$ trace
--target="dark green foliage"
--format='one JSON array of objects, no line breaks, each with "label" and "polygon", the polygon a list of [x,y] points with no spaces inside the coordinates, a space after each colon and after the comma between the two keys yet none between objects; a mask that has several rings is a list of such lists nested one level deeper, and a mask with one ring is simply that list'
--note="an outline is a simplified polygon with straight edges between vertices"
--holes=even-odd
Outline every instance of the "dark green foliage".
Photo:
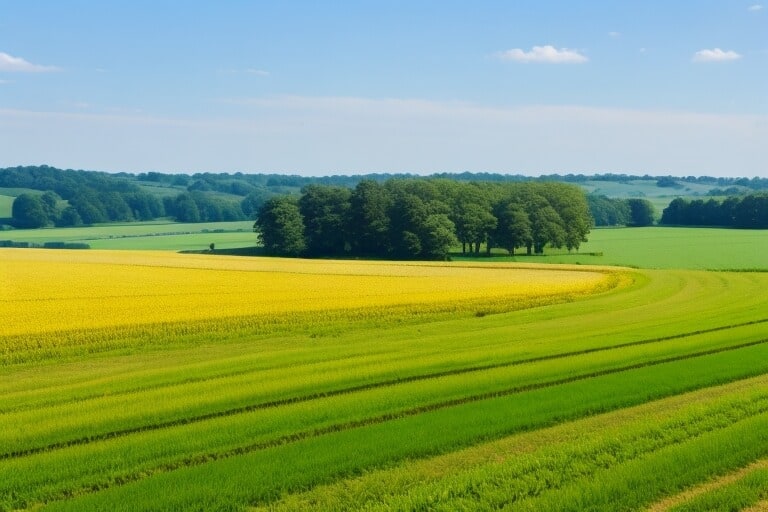
[{"label": "dark green foliage", "polygon": [[83,221],[77,209],[71,206],[69,206],[62,211],[58,221],[58,226],[63,227],[75,227],[83,225]]},{"label": "dark green foliage", "polygon": [[510,254],[514,254],[516,248],[525,247],[532,243],[532,228],[530,218],[522,205],[518,203],[508,201],[498,204],[495,210],[495,214],[498,220],[496,229],[493,234],[493,240],[497,246],[507,250]]},{"label": "dark green foliage", "polygon": [[[581,174],[550,175],[537,178],[489,173],[434,174],[430,179],[416,179],[415,175],[383,173],[351,176],[302,177],[297,175],[225,173],[166,174],[153,171],[136,175],[128,173],[109,174],[104,172],[58,169],[44,165],[0,169],[0,187],[32,189],[51,193],[57,202],[52,210],[52,202],[47,201],[48,224],[66,226],[79,224],[70,212],[65,220],[59,218],[68,205],[74,207],[83,224],[117,221],[145,221],[167,216],[186,221],[214,221],[252,219],[267,199],[279,194],[297,194],[301,188],[313,185],[342,187],[352,190],[363,182],[374,183],[387,190],[376,199],[357,199],[358,207],[369,201],[367,213],[379,219],[370,223],[371,228],[348,226],[345,248],[356,254],[391,254],[395,251],[391,234],[383,235],[389,228],[381,215],[382,205],[392,200],[393,190],[389,182],[404,182],[407,189],[421,197],[432,213],[445,213],[456,226],[456,234],[464,248],[477,253],[482,244],[488,250],[493,247],[504,247],[503,243],[495,241],[498,205],[509,198],[510,191],[516,187],[533,190],[533,185],[554,185],[558,183],[584,184],[589,181],[605,181],[623,183],[654,180],[659,186],[679,187],[687,183],[716,187],[731,194],[768,188],[768,178],[657,177],[607,173],[589,176]],[[600,198],[589,198],[589,206],[595,225],[642,225],[631,217],[628,200]],[[591,222],[572,222],[568,218],[580,219],[582,214],[568,215],[558,205],[554,207],[567,227],[563,245],[574,250],[583,239],[582,233]],[[747,227],[760,224],[759,212],[745,204],[737,223],[734,208],[723,212],[722,225],[737,225]],[[197,210],[195,214],[187,196],[175,199],[180,192],[190,194]],[[240,199],[227,199],[226,195],[239,196]],[[574,212],[581,209],[580,199]]]},{"label": "dark green foliage", "polygon": [[389,237],[390,225],[389,211],[393,202],[391,191],[375,181],[369,180],[364,180],[357,185],[350,198],[349,234],[353,252],[363,255],[382,255],[391,253],[391,246]]},{"label": "dark green foliage", "polygon": [[240,205],[242,212],[247,219],[254,219],[259,210],[268,199],[274,195],[265,188],[261,187],[254,187],[241,202]]},{"label": "dark green foliage", "polygon": [[40,196],[29,194],[20,194],[14,201],[12,207],[12,222],[15,227],[24,229],[45,227],[49,222],[49,218],[46,212],[46,205],[43,201]]},{"label": "dark green foliage", "polygon": [[165,201],[165,210],[167,214],[173,216],[177,222],[213,222],[247,220],[241,208],[237,202],[212,196],[199,191],[180,193],[175,199]]},{"label": "dark green foliage", "polygon": [[191,194],[183,193],[176,197],[172,205],[172,213],[178,222],[200,222],[201,218],[199,209]]},{"label": "dark green foliage", "polygon": [[259,233],[263,246],[268,254],[284,256],[298,256],[304,253],[306,249],[304,233],[304,223],[296,200],[287,196],[280,196],[269,199],[259,210],[254,227]]},{"label": "dark green foliage", "polygon": [[668,225],[695,226],[716,226],[761,229],[768,228],[768,193],[761,192],[740,197],[731,196],[721,202],[713,198],[706,201],[700,199],[688,200],[681,198],[676,198],[664,209],[660,223]]},{"label": "dark green foliage", "polygon": [[447,258],[451,248],[460,242],[465,250],[479,254],[482,243],[490,254],[492,247],[501,247],[513,253],[516,248],[526,247],[529,254],[542,254],[546,246],[577,249],[593,225],[585,195],[577,186],[559,183],[487,183],[467,184],[441,179],[395,179],[382,184],[369,180],[361,181],[353,191],[340,187],[317,185],[307,186],[298,202],[299,218],[282,223],[294,232],[290,235],[280,234],[278,218],[286,218],[286,210],[295,208],[292,202],[285,203],[269,200],[259,212],[256,226],[260,231],[267,251],[272,254],[287,253],[280,240],[290,240],[294,247],[289,253],[295,254],[296,227],[301,220],[305,254],[311,256],[369,256],[400,259],[442,260]]},{"label": "dark green foliage", "polygon": [[468,243],[470,252],[479,253],[481,243],[488,243],[489,236],[497,228],[498,220],[492,212],[491,199],[485,190],[481,190],[475,183],[466,184],[458,183],[454,185],[457,190],[454,205],[452,219],[456,227],[456,235],[462,246],[462,252],[466,252],[466,247]]},{"label": "dark green foliage", "polygon": [[448,256],[450,249],[457,241],[455,234],[455,226],[446,214],[431,214],[426,218],[422,226],[420,257],[427,260],[445,260]]},{"label": "dark green foliage", "polygon": [[[66,170],[61,170],[46,166],[22,167],[0,170],[0,186],[11,187],[21,187],[45,191],[40,197],[47,220],[44,225],[72,226],[117,221],[149,220],[165,215],[163,205],[157,198],[124,179],[106,173]],[[66,219],[62,217],[67,210]],[[68,201],[68,207],[64,201]]]},{"label": "dark green foliage", "polygon": [[596,226],[624,226],[630,223],[631,214],[627,200],[623,199],[615,199],[602,195],[591,194],[587,196],[590,212]]},{"label": "dark green foliage", "polygon": [[648,226],[653,225],[655,212],[652,203],[646,199],[631,198],[627,200],[630,212],[630,220],[629,225],[637,227]]},{"label": "dark green foliage", "polygon": [[676,179],[670,176],[660,177],[657,181],[657,186],[663,188],[682,188],[682,185],[679,184]]},{"label": "dark green foliage", "polygon": [[299,209],[304,220],[306,247],[308,254],[312,256],[330,256],[343,254],[349,244],[348,239],[348,232],[351,192],[348,188],[311,185],[304,189],[302,196],[299,201]]}]

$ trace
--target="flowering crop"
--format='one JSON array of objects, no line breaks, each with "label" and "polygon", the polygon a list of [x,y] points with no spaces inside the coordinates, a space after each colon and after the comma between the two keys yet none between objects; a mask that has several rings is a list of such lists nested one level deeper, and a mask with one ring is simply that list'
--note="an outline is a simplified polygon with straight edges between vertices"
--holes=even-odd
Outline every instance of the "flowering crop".
[{"label": "flowering crop", "polygon": [[367,308],[375,316],[377,308],[406,305],[428,309],[434,305],[467,301],[504,301],[589,293],[607,287],[610,280],[606,272],[561,270],[543,267],[400,263],[387,262],[290,260],[265,258],[216,257],[157,252],[6,250],[0,252],[3,263],[4,285],[0,291],[3,318],[0,324],[0,335],[22,336],[65,331],[240,317],[267,316]]}]

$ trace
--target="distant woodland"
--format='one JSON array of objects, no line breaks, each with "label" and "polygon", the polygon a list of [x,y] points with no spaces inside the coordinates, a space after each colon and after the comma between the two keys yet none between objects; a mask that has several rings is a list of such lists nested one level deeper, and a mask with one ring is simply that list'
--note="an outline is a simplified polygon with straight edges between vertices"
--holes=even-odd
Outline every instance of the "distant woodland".
[{"label": "distant woodland", "polygon": [[660,223],[667,225],[728,227],[755,229],[763,229],[768,228],[768,193],[760,192],[740,197],[731,196],[723,200],[712,198],[705,201],[701,199],[690,199],[676,198],[664,209]]},{"label": "distant woodland", "polygon": [[[183,222],[206,222],[257,219],[257,214],[268,201],[276,198],[299,204],[305,196],[317,193],[316,186],[335,187],[353,197],[361,183],[380,185],[395,197],[387,200],[400,201],[402,195],[392,183],[420,183],[409,188],[448,190],[450,182],[463,191],[469,183],[483,194],[475,205],[500,221],[498,207],[498,190],[512,190],[511,185],[529,183],[565,183],[577,185],[595,181],[625,183],[640,180],[655,180],[658,187],[669,187],[671,194],[688,184],[706,184],[712,187],[711,195],[729,197],[707,201],[681,199],[675,202],[662,218],[663,223],[681,225],[717,225],[743,227],[767,227],[761,216],[766,207],[760,194],[754,195],[749,192],[768,190],[768,178],[659,177],[613,174],[585,175],[581,174],[551,175],[537,178],[489,173],[436,174],[426,178],[405,174],[373,174],[350,176],[303,177],[294,175],[226,173],[167,174],[156,172],[135,174],[61,169],[43,165],[0,169],[0,193],[14,197],[11,218],[0,219],[0,223],[19,228],[61,227],[161,219]],[[642,198],[621,199],[589,194],[586,199],[591,226],[647,225],[653,222],[653,207]],[[462,225],[460,209],[468,209],[471,202],[447,192],[438,194],[439,200],[428,196],[424,200],[430,215],[444,215],[456,226]],[[467,247],[471,242],[458,226],[455,234]],[[304,205],[304,222],[313,223],[307,217],[309,205]],[[316,250],[310,236],[307,251]],[[750,208],[757,208],[756,213],[747,214]],[[357,243],[350,243],[358,251]]]},{"label": "distant woodland", "polygon": [[[522,182],[518,183],[462,182],[445,179],[390,179],[384,183],[368,180],[360,181],[354,189],[336,186],[308,185],[299,198],[284,196],[269,199],[258,211],[255,227],[267,252],[276,255],[317,257],[354,256],[405,259],[437,260],[446,258],[450,249],[460,243],[463,253],[479,254],[482,246],[488,254],[494,248],[506,249],[511,255],[521,248],[528,254],[542,254],[546,246],[571,250],[578,249],[594,224],[586,196],[581,188],[572,184],[553,182]],[[638,212],[629,207],[627,213],[630,217]],[[652,210],[647,213],[648,223],[652,220]],[[633,200],[644,205],[647,201]]]}]

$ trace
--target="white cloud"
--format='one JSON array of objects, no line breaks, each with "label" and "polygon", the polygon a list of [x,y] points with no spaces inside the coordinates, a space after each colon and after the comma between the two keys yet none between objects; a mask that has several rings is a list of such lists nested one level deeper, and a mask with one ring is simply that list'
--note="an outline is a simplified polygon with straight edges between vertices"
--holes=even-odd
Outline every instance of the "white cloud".
[{"label": "white cloud", "polygon": [[496,53],[496,56],[500,59],[526,63],[531,62],[554,63],[583,63],[588,61],[588,58],[575,50],[564,48],[558,49],[550,45],[544,46],[535,46],[528,52],[518,48]]},{"label": "white cloud", "polygon": [[719,48],[715,48],[713,49],[704,49],[695,53],[692,60],[695,62],[720,62],[737,60],[743,57],[735,51],[724,51]]},{"label": "white cloud", "polygon": [[21,58],[13,56],[3,52],[0,52],[0,72],[45,72],[58,71],[58,68],[51,66],[46,66],[33,64]]},{"label": "white cloud", "polygon": [[609,37],[614,38],[619,38],[621,35],[621,33],[616,31],[612,31],[608,33]]},{"label": "white cloud", "polygon": [[749,11],[754,12],[761,11],[764,7],[760,4],[753,4],[755,5],[751,5],[748,9]]}]

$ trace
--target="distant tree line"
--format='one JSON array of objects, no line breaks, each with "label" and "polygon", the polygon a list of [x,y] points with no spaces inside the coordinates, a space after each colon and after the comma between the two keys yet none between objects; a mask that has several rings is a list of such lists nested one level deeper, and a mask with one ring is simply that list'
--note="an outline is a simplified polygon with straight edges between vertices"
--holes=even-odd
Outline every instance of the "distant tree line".
[{"label": "distant tree line", "polygon": [[[105,173],[86,171],[62,170],[46,166],[32,166],[0,169],[0,187],[32,189],[43,193],[23,193],[17,196],[12,206],[12,224],[18,228],[38,228],[52,225],[64,227],[110,222],[148,221],[163,217],[171,217],[180,222],[203,222],[244,220],[250,218],[265,199],[265,194],[253,187],[240,189],[246,197],[238,201],[199,191],[202,185],[190,186],[187,191],[180,192],[170,189],[174,195],[161,197],[146,190],[125,178]],[[178,177],[173,177],[178,185]]]},{"label": "distant tree line", "polygon": [[652,225],[655,219],[655,209],[648,199],[636,198],[625,199],[609,198],[603,195],[590,194],[587,197],[589,208],[594,221],[594,225],[602,227],[611,226],[628,226],[639,227]]},{"label": "distant tree line", "polygon": [[681,198],[674,199],[662,212],[661,224],[687,226],[709,226],[763,229],[768,228],[768,193],[760,192],[740,197],[729,197],[723,200],[712,198],[705,201],[700,199],[688,200]]},{"label": "distant tree line", "polygon": [[365,256],[402,259],[440,260],[446,258],[451,248],[460,244],[464,253],[480,254],[482,245],[488,253],[494,248],[503,248],[511,254],[523,247],[528,254],[542,254],[546,246],[578,250],[593,224],[585,194],[578,186],[560,183],[534,182],[514,183],[462,182],[444,179],[392,179],[382,183],[372,180],[363,180],[353,189],[338,186],[310,185],[304,188],[300,197],[281,196],[271,198],[259,209],[255,225],[266,251],[271,254],[290,256]]},{"label": "distant tree line", "polygon": [[[206,222],[255,218],[260,207],[270,198],[288,194],[299,196],[302,189],[312,185],[334,186],[353,190],[363,181],[384,184],[394,180],[417,180],[417,175],[380,173],[361,175],[338,175],[319,177],[273,174],[216,173],[170,174],[151,172],[137,174],[58,169],[44,165],[0,169],[0,187],[30,189],[36,192],[19,196],[11,222],[15,227],[72,226],[108,222],[146,220],[169,217],[180,222]],[[562,182],[580,184],[595,180],[627,183],[638,180],[657,180],[658,186],[679,188],[681,183],[695,183],[721,187],[711,190],[710,194],[742,195],[747,191],[768,188],[768,178],[661,177],[607,173],[595,175],[571,174],[554,174],[537,178],[485,172],[435,173],[431,179],[464,183],[483,182],[496,184],[543,183]],[[603,196],[589,196],[589,206],[596,226],[627,225],[647,225],[649,202],[639,199],[610,199]]]}]

